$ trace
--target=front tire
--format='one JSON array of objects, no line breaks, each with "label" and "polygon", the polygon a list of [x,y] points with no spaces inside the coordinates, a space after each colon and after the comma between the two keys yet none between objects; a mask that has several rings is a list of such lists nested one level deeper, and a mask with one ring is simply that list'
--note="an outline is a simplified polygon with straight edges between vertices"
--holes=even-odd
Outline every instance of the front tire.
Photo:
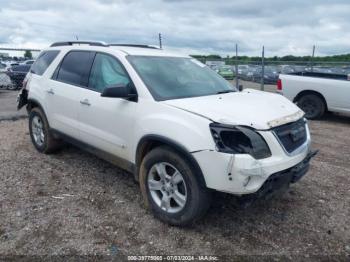
[{"label": "front tire", "polygon": [[326,106],[322,98],[314,94],[306,94],[308,95],[303,95],[298,101],[298,105],[305,113],[305,117],[309,119],[316,119],[322,117],[325,112],[326,108]]},{"label": "front tire", "polygon": [[29,116],[29,129],[32,142],[35,147],[39,152],[47,154],[52,153],[59,149],[62,145],[61,141],[55,138],[50,130],[48,122],[45,115],[41,109],[36,107],[30,111]]},{"label": "front tire", "polygon": [[190,224],[202,217],[206,212],[210,205],[210,194],[209,190],[199,183],[193,168],[185,158],[177,152],[166,146],[162,146],[154,149],[147,154],[142,161],[140,168],[140,185],[145,204],[153,213],[158,219],[171,225],[182,226]]}]

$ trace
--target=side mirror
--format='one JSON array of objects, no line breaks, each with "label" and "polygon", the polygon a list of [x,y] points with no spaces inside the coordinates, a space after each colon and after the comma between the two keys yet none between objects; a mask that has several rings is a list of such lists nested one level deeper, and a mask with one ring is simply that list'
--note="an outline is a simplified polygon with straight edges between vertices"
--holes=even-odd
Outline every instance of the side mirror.
[{"label": "side mirror", "polygon": [[240,93],[243,89],[243,85],[239,85],[238,88],[238,89]]},{"label": "side mirror", "polygon": [[118,84],[116,85],[110,86],[104,89],[105,90],[101,93],[101,97],[118,98],[123,98],[129,100],[134,99],[138,96],[136,94],[132,94],[129,92],[130,90],[129,86],[124,84]]}]

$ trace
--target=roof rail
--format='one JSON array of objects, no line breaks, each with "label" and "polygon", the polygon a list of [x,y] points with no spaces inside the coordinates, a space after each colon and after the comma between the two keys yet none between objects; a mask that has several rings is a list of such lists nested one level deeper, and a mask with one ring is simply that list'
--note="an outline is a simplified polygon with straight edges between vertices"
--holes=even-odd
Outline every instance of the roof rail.
[{"label": "roof rail", "polygon": [[61,42],[56,42],[50,45],[52,46],[49,47],[64,46],[65,46],[77,44],[86,44],[92,46],[108,46],[107,44],[103,42],[93,41],[65,41]]},{"label": "roof rail", "polygon": [[160,49],[157,47],[148,45],[136,44],[117,44],[111,43],[113,44],[109,44],[109,46],[121,46],[130,47],[145,48],[156,49]]}]

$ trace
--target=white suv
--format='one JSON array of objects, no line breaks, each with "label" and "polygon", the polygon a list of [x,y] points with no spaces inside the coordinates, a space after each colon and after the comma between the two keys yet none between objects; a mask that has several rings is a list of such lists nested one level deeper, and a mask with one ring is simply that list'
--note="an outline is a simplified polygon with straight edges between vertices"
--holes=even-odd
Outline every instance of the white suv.
[{"label": "white suv", "polygon": [[183,225],[193,222],[206,212],[210,204],[210,196],[213,189],[241,196],[246,195],[253,199],[266,196],[295,182],[307,172],[310,158],[316,153],[310,150],[310,133],[302,111],[295,105],[280,95],[251,90],[239,91],[211,69],[191,57],[167,52],[151,46],[131,45],[109,45],[99,42],[57,42],[39,55],[26,79],[18,100],[19,108],[26,104],[29,114],[29,128],[32,141],[38,152],[51,153],[58,149],[64,140],[81,147],[133,173],[140,186],[146,205],[160,219],[174,225]]}]

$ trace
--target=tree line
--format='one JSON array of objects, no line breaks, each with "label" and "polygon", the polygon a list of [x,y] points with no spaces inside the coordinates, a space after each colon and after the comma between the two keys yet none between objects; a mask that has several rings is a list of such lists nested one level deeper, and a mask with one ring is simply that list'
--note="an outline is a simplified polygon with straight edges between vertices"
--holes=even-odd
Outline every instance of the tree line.
[{"label": "tree line", "polygon": [[[342,55],[322,56],[316,56],[312,58],[311,56],[296,56],[290,55],[282,56],[264,57],[265,61],[277,62],[281,61],[281,62],[285,61],[300,62],[310,61],[311,60],[315,62],[350,62],[350,54],[340,54]],[[235,56],[229,57],[231,56],[223,57],[219,56],[221,55],[210,54],[212,55],[191,55],[192,57],[197,59],[201,61],[214,60],[235,60],[236,58]],[[238,56],[237,59],[242,62],[257,62],[261,61],[261,57],[257,56]]]}]

